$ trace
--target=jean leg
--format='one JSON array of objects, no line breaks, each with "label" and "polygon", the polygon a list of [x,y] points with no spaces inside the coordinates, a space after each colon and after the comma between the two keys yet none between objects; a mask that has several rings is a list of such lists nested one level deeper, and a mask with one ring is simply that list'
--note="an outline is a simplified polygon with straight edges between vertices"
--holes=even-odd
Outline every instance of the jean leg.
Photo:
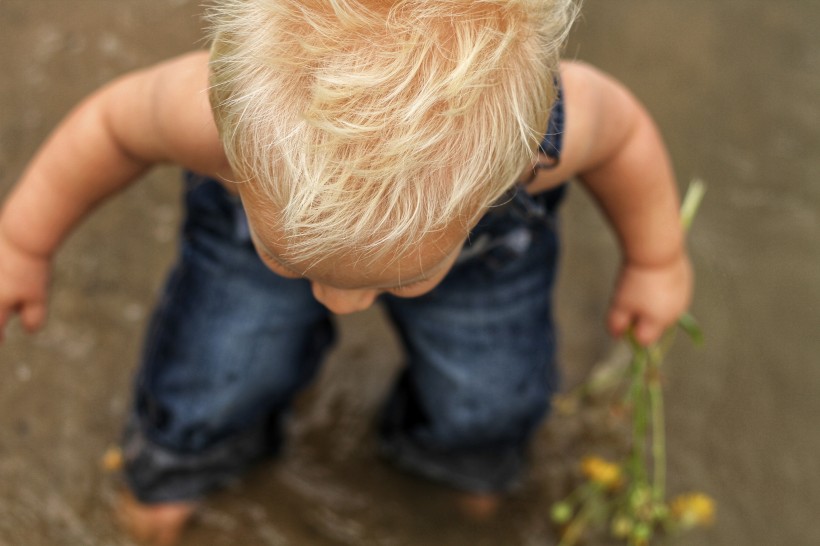
[{"label": "jean leg", "polygon": [[145,503],[195,498],[230,481],[255,460],[275,452],[281,440],[280,421],[294,394],[312,379],[322,355],[332,342],[333,332],[326,310],[312,298],[308,282],[281,278],[266,269],[254,251],[242,224],[242,212],[213,181],[195,185],[188,193],[188,209],[180,261],[172,273],[150,327],[145,353],[137,380],[134,412],[125,433],[126,476],[135,495]]},{"label": "jean leg", "polygon": [[[386,405],[381,428],[382,446],[387,456],[404,468],[467,491],[505,491],[515,484],[523,468],[527,443],[548,409],[550,396],[556,390],[558,379],[554,362],[555,340],[551,310],[551,292],[557,257],[557,237],[553,231],[542,226],[538,229],[528,229],[526,237],[518,228],[504,234],[521,252],[496,252],[477,256],[456,266],[433,292],[416,299],[387,298],[388,307],[408,351],[408,363]],[[521,238],[530,237],[525,249],[521,249]]]}]

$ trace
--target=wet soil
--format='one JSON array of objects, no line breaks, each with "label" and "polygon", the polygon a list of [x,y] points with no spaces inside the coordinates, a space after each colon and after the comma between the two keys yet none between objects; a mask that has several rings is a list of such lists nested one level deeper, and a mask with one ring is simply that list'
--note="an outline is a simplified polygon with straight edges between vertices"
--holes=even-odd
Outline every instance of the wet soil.
[{"label": "wet soil", "polygon": [[[666,366],[671,492],[701,488],[717,498],[719,511],[716,527],[680,540],[680,545],[820,545],[820,395],[820,32],[820,3],[747,0],[667,2],[588,0],[566,55],[591,62],[618,76],[644,101],[667,138],[681,184],[697,175],[709,184],[708,196],[690,239],[698,281],[693,309],[708,336],[705,347],[697,350],[680,341]],[[164,166],[104,206],[75,233],[58,257],[49,326],[37,336],[26,336],[15,323],[0,351],[0,546],[128,545],[109,515],[118,479],[103,470],[100,460],[107,447],[116,443],[129,397],[129,386],[149,310],[174,251],[180,186],[177,170]],[[547,521],[550,503],[571,488],[576,458],[587,452],[613,454],[624,448],[619,427],[602,404],[588,404],[573,416],[553,415],[532,447],[532,472],[495,521],[481,525],[460,520],[452,511],[449,492],[397,472],[376,458],[371,426],[375,411],[402,358],[379,310],[340,319],[341,341],[314,387],[299,402],[290,428],[291,442],[281,461],[259,467],[245,480],[211,500],[182,545],[258,544],[263,545],[547,545],[555,542]],[[6,193],[50,128],[83,96],[115,75],[202,45],[199,2],[190,0],[0,0],[0,193]],[[566,389],[580,383],[595,363],[611,355],[614,347],[601,326],[618,259],[613,239],[589,200],[576,188],[564,210],[565,257],[558,292],[562,358]]]}]

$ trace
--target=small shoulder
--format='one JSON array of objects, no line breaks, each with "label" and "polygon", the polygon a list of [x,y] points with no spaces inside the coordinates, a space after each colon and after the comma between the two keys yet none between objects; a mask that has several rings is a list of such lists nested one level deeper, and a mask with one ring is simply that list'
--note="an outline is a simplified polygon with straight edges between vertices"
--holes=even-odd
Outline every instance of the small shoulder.
[{"label": "small shoulder", "polygon": [[[579,108],[579,104],[588,101],[585,95],[589,79],[595,78],[594,69],[585,63],[576,61],[562,61],[558,79],[560,87],[560,127],[555,122],[556,110],[554,105],[545,139],[541,146],[532,174],[523,176],[522,179],[531,178],[527,185],[527,192],[534,194],[548,191],[562,184],[576,175],[576,167],[577,145],[573,139],[579,126],[579,109],[583,118],[583,108]],[[546,143],[557,149],[553,154]],[[553,133],[560,130],[560,134]]]},{"label": "small shoulder", "polygon": [[562,140],[561,160],[554,169],[540,170],[529,191],[536,193],[550,189],[595,167],[601,159],[623,137],[623,129],[629,125],[634,113],[635,102],[628,91],[616,79],[590,64],[578,61],[563,61],[560,70],[564,118]]},{"label": "small shoulder", "polygon": [[598,70],[586,62],[577,60],[562,60],[560,64],[560,74],[562,82],[573,81],[579,78],[589,77],[591,73],[598,72]]},{"label": "small shoulder", "polygon": [[208,94],[209,80],[208,53],[204,51],[198,51],[175,58],[156,66],[156,83],[154,88],[157,120],[173,154],[173,161],[198,172],[216,177],[226,177],[227,161],[212,113]]},{"label": "small shoulder", "polygon": [[208,51],[194,51],[160,62],[145,70],[152,72],[158,86],[158,90],[168,93],[196,93],[207,90],[209,65]]},{"label": "small shoulder", "polygon": [[589,106],[591,102],[600,102],[600,97],[623,89],[622,85],[613,77],[597,67],[581,61],[562,61],[560,72],[565,96],[569,98],[566,100],[576,106],[580,105],[582,110]]}]

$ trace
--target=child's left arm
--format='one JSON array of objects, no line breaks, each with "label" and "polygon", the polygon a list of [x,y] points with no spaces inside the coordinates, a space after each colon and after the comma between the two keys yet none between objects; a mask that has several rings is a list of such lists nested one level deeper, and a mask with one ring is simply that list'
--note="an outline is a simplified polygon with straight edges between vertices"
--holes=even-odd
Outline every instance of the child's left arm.
[{"label": "child's left arm", "polygon": [[546,187],[557,181],[576,176],[593,196],[614,228],[621,246],[623,262],[607,320],[610,333],[620,337],[631,324],[640,343],[647,344],[656,341],[665,329],[673,324],[689,305],[692,291],[692,271],[686,251],[679,213],[679,200],[671,164],[665,147],[652,119],[636,99],[618,82],[589,66],[576,63],[566,63],[562,68],[566,114],[564,142],[560,165],[552,172],[546,171],[541,183]]}]

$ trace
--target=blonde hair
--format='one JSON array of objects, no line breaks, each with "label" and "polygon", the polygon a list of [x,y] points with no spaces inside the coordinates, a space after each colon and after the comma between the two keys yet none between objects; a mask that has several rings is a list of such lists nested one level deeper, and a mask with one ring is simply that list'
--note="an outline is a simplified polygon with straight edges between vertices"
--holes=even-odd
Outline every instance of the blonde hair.
[{"label": "blonde hair", "polygon": [[212,37],[210,98],[221,137],[234,172],[272,203],[270,218],[286,236],[291,259],[316,261],[343,251],[378,256],[390,251],[402,255],[423,237],[461,220],[466,227],[502,196],[531,161],[546,130],[561,48],[577,9],[572,0],[221,0],[208,11]]}]

